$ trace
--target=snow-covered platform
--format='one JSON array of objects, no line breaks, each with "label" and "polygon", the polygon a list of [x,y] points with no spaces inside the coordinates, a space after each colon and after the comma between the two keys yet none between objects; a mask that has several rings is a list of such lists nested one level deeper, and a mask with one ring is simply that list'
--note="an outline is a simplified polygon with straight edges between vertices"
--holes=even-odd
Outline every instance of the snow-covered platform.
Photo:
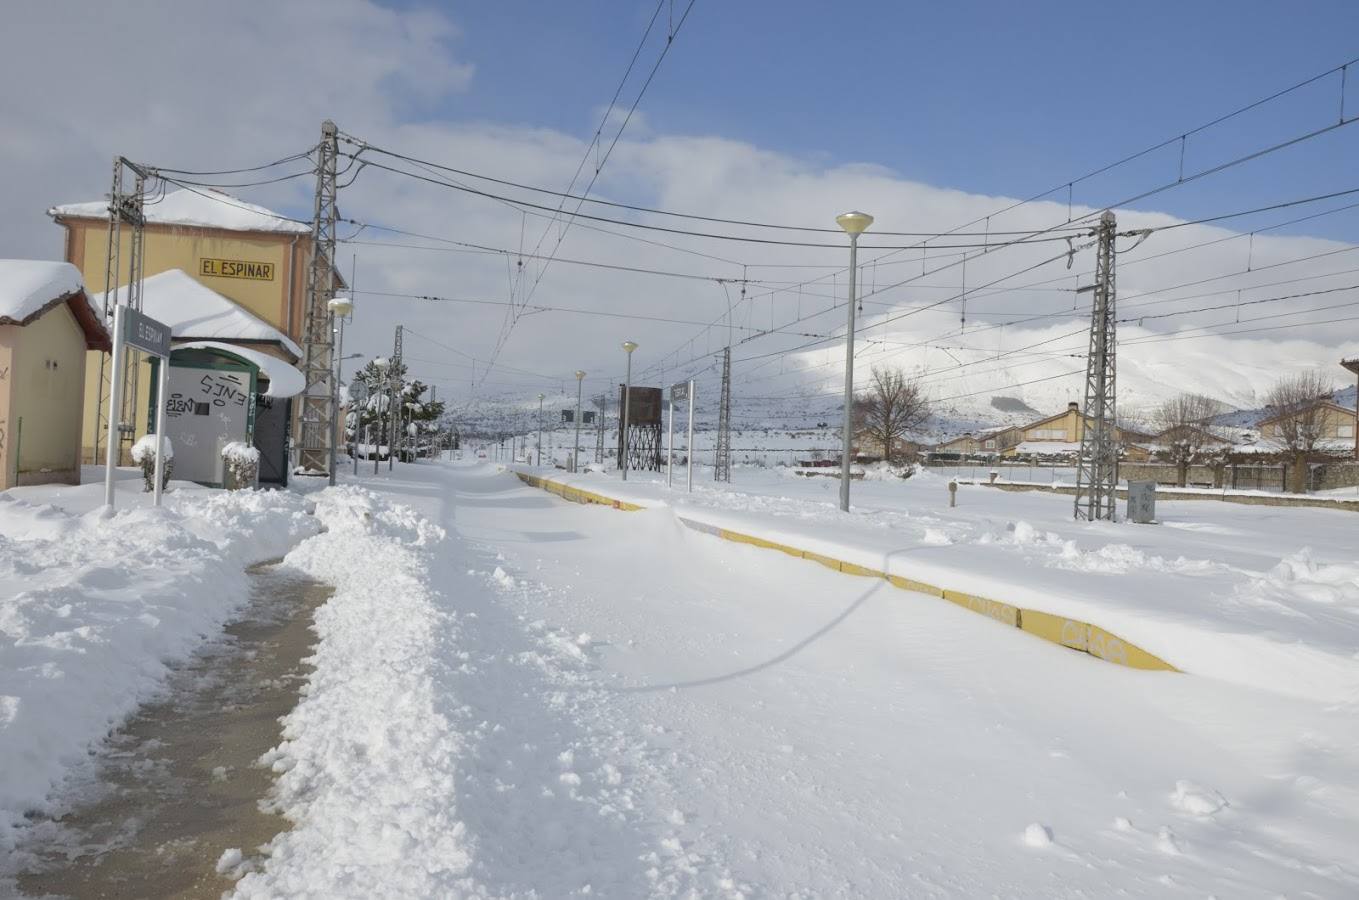
[{"label": "snow-covered platform", "polygon": [[694,494],[671,488],[656,474],[632,472],[628,483],[597,471],[578,474],[516,466],[520,479],[540,479],[560,495],[591,494],[607,505],[672,508],[682,522],[730,539],[769,547],[853,574],[887,578],[899,587],[941,597],[1044,639],[1138,668],[1169,668],[1329,702],[1359,697],[1359,616],[1359,567],[1352,558],[1353,519],[1351,512],[1182,502],[1161,498],[1159,525],[1073,522],[1068,498],[1051,494],[1002,492],[975,485],[960,485],[958,508],[948,508],[946,480],[923,472],[912,478],[856,483],[853,512],[846,517],[837,508],[838,482],[800,479],[772,470],[742,470],[728,487],[696,482]]}]

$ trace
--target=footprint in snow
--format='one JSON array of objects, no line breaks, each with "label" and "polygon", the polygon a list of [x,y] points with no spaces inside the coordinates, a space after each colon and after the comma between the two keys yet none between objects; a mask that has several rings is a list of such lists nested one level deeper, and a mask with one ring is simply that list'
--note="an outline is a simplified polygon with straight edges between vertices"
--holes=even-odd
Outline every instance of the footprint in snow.
[{"label": "footprint in snow", "polygon": [[1213,815],[1228,805],[1227,801],[1217,791],[1187,780],[1179,780],[1170,799],[1173,806],[1188,814],[1203,817]]}]

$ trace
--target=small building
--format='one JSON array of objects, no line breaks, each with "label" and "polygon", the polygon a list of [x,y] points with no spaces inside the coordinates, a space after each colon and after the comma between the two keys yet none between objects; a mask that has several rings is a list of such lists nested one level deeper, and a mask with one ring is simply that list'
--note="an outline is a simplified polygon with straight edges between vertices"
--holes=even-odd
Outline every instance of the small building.
[{"label": "small building", "polygon": [[981,453],[981,442],[972,432],[967,432],[962,435],[939,444],[934,447],[935,453],[966,455]]},{"label": "small building", "polygon": [[68,263],[28,260],[0,260],[0,488],[31,484],[80,482],[80,443],[82,397],[87,350],[110,351],[111,337],[90,305],[79,271]]},{"label": "small building", "polygon": [[1282,450],[1284,444],[1283,423],[1291,417],[1300,415],[1317,416],[1318,439],[1314,448],[1317,452],[1348,455],[1354,449],[1356,438],[1356,411],[1341,405],[1332,398],[1324,397],[1317,400],[1306,410],[1300,413],[1275,414],[1261,420],[1257,424],[1262,443]]},{"label": "small building", "polygon": [[[222,449],[228,444],[239,442],[254,446],[260,451],[261,477],[266,459],[286,469],[286,446],[281,433],[261,433],[261,407],[276,398],[282,400],[302,392],[305,382],[301,372],[283,361],[247,347],[214,341],[198,341],[179,344],[172,351],[164,402],[151,395],[149,426],[154,431],[158,412],[163,411],[166,419],[165,433],[175,450],[174,477],[218,488],[225,483]],[[159,360],[153,361],[151,384],[157,385]]]},{"label": "small building", "polygon": [[[174,331],[175,339],[243,340],[233,333],[209,333],[185,320],[194,319],[174,300],[187,292],[166,290],[163,273],[179,272],[176,282],[193,281],[253,321],[270,327],[265,342],[288,343],[297,358],[304,328],[307,273],[312,250],[311,226],[216,189],[169,190],[144,207],[144,312],[161,321],[189,326]],[[82,272],[87,285],[103,294],[108,263],[108,200],[103,199],[54,206],[46,212],[64,231],[65,259]],[[87,361],[86,413],[83,440],[87,461],[94,456],[98,419],[100,356],[92,355]],[[145,384],[148,365],[138,375],[137,434],[146,433],[147,391]],[[131,227],[122,228],[124,267],[130,251]],[[171,295],[171,306],[153,303],[153,281],[157,293]],[[338,269],[333,274],[337,292],[347,285]],[[285,422],[285,436],[296,429],[293,423]],[[230,317],[220,317],[215,324],[224,324]],[[274,353],[252,342],[246,345]]]},{"label": "small building", "polygon": [[979,439],[981,451],[989,453],[1002,453],[1016,446],[1023,441],[1024,429],[1018,426],[1011,426],[982,435]]},{"label": "small building", "polygon": [[[1002,455],[1008,456],[1078,456],[1088,419],[1081,411],[1078,403],[1070,402],[1064,411],[1022,427],[1022,439]],[[1153,436],[1118,425],[1115,432],[1125,457],[1134,460],[1145,460],[1150,456],[1144,445],[1154,441]]]},{"label": "small building", "polygon": [[[266,357],[254,363],[256,368],[267,370],[280,362],[290,368],[301,360],[302,348],[279,329],[181,270],[171,269],[143,280],[142,311],[171,328],[173,348],[205,342],[217,342],[245,358]],[[251,430],[260,453],[260,482],[268,484],[286,484],[289,468],[287,456],[289,429],[293,408],[290,398],[301,390],[286,393],[276,390],[258,393]],[[156,383],[149,360],[144,360],[137,382],[135,434],[149,433],[153,427],[149,420],[152,386]],[[98,424],[98,374],[97,368],[86,376],[85,446],[91,449]],[[176,458],[176,477],[200,481],[181,474],[182,459]],[[92,301],[102,309],[105,295],[98,293]]]},{"label": "small building", "polygon": [[[1355,423],[1354,458],[1359,461],[1359,381],[1357,379],[1354,398],[1355,402],[1354,417]],[[1359,357],[1345,359],[1340,362],[1341,366],[1355,375],[1359,380]]]}]

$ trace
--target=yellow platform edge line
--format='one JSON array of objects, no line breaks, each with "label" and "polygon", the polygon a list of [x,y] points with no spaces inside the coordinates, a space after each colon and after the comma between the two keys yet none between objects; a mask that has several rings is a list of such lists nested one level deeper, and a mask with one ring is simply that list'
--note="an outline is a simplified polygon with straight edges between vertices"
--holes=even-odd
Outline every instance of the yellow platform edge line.
[{"label": "yellow platform edge line", "polygon": [[[729,541],[777,551],[814,562],[845,574],[883,579],[901,590],[934,596],[1054,644],[1082,652],[1111,663],[1141,670],[1179,672],[1176,667],[1145,650],[1095,625],[1046,612],[1019,607],[988,598],[946,588],[898,575],[894,575],[795,547],[723,528],[702,529]],[[523,483],[549,491],[573,502],[602,505],[625,511],[637,511],[644,507],[521,472],[514,472]],[[681,521],[692,527],[682,516]]]}]

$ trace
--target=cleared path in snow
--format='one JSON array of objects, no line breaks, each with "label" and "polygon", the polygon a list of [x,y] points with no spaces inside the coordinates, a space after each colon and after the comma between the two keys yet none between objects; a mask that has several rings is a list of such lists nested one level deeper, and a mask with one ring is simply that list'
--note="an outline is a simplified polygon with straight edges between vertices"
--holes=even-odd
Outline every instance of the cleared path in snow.
[{"label": "cleared path in snow", "polygon": [[484,465],[421,463],[362,483],[416,508],[466,543],[448,562],[448,577],[473,578],[483,590],[461,601],[473,669],[456,687],[468,705],[469,751],[457,793],[477,881],[488,893],[561,896],[590,888],[596,896],[675,895],[691,889],[706,895],[1005,896],[1269,896],[1277,893],[1352,896],[1359,888],[1351,846],[1359,827],[1359,721],[1354,704],[1325,706],[1190,676],[1129,671],[1044,644],[948,605],[754,548],[729,544],[683,529],[667,509],[626,513],[565,503]]},{"label": "cleared path in snow", "polygon": [[94,770],[67,786],[66,812],[56,818],[33,821],[16,855],[28,863],[16,883],[26,896],[84,898],[117,897],[218,898],[231,883],[224,877],[236,864],[218,866],[228,848],[252,850],[288,827],[285,819],[260,810],[274,777],[256,761],[280,740],[279,718],[294,706],[304,676],[302,662],[312,644],[311,613],[327,598],[329,590],[286,569],[270,565],[251,568],[251,604],[225,629],[225,638],[211,643],[171,675],[164,696],[140,708],[101,748]]}]

